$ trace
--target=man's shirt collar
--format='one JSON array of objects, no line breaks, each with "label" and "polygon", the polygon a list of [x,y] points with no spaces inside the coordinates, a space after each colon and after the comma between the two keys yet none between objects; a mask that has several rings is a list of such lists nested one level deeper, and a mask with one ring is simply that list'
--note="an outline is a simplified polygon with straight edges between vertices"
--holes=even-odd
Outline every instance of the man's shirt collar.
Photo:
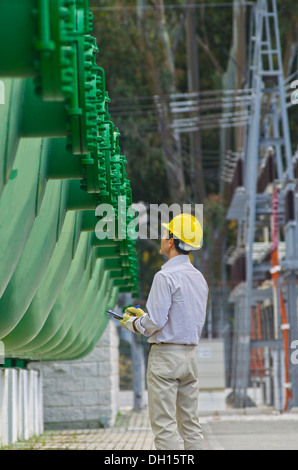
[{"label": "man's shirt collar", "polygon": [[190,263],[189,255],[177,255],[170,259],[163,265],[162,264],[161,269],[164,269],[169,267],[173,267],[181,264]]}]

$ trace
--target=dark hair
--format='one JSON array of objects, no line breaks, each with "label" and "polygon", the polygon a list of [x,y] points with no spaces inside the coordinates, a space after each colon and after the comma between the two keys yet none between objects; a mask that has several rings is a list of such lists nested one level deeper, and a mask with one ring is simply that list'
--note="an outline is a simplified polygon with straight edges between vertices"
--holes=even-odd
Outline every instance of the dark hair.
[{"label": "dark hair", "polygon": [[174,241],[174,245],[176,250],[179,254],[188,255],[189,255],[189,251],[184,250],[179,247],[179,244],[180,240],[174,237],[173,233],[169,231],[169,239],[173,238]]}]

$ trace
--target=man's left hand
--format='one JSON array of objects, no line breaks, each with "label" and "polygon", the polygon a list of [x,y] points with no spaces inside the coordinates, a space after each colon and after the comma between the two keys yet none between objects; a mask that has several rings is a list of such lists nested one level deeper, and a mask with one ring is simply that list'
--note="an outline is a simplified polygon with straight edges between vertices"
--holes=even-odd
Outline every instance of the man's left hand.
[{"label": "man's left hand", "polygon": [[120,321],[121,325],[125,328],[135,333],[140,334],[140,333],[135,326],[134,323],[139,317],[137,316],[132,316],[128,313],[125,313],[123,316],[123,320]]}]

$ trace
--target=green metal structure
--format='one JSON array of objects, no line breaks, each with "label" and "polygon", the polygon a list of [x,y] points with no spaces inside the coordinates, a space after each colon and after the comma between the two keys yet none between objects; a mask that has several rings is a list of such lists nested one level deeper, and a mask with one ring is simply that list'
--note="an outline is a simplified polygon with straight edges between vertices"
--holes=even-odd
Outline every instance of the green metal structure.
[{"label": "green metal structure", "polygon": [[[115,307],[119,292],[130,292],[137,297],[138,287],[137,258],[134,240],[119,235],[125,233],[132,217],[123,212],[120,200],[129,208],[132,203],[131,187],[126,174],[126,158],[121,153],[119,142],[120,135],[113,123],[108,111],[109,97],[105,87],[105,71],[97,65],[98,47],[92,33],[92,18],[87,0],[0,0],[0,83],[5,97],[0,106],[0,340],[4,343],[6,357],[24,360],[63,360],[80,358],[91,351],[103,332],[107,322],[106,309]],[[115,212],[116,234],[101,240],[96,235],[96,227],[100,219],[96,215],[96,207],[108,203]]]}]

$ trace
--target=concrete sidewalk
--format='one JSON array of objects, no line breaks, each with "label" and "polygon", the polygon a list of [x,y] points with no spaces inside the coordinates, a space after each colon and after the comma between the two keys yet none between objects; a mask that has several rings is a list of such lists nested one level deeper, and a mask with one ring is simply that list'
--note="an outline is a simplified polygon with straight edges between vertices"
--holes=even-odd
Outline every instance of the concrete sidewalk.
[{"label": "concrete sidewalk", "polygon": [[[282,414],[275,413],[270,407],[260,407],[240,409],[219,409],[211,410],[207,408],[201,410],[201,423],[205,439],[204,450],[298,450],[298,409]],[[133,397],[131,393],[121,393],[120,408],[115,424],[112,428],[53,431],[48,431],[35,439],[15,444],[9,448],[15,450],[19,449],[26,450],[115,450],[155,450],[149,418],[146,395],[144,399],[144,408],[138,413],[132,410]],[[213,399],[210,403],[212,407],[215,403]]]},{"label": "concrete sidewalk", "polygon": [[149,419],[147,407],[141,413],[137,413],[131,410],[126,409],[119,413],[113,428],[74,430],[52,431],[47,431],[43,434],[35,439],[23,442],[19,442],[9,447],[9,449],[18,450],[112,450],[155,450]]},{"label": "concrete sidewalk", "polygon": [[[213,415],[200,417],[205,439],[204,450],[298,450],[298,412],[292,412],[280,415],[274,413],[269,409],[249,409],[245,410],[230,410]],[[114,427],[106,429],[78,430],[50,431],[46,432],[41,436],[26,442],[20,442],[8,448],[15,450],[87,450],[148,450],[155,450],[149,419],[148,409],[146,406],[143,411],[139,413],[126,409],[122,410],[119,414]]]}]

